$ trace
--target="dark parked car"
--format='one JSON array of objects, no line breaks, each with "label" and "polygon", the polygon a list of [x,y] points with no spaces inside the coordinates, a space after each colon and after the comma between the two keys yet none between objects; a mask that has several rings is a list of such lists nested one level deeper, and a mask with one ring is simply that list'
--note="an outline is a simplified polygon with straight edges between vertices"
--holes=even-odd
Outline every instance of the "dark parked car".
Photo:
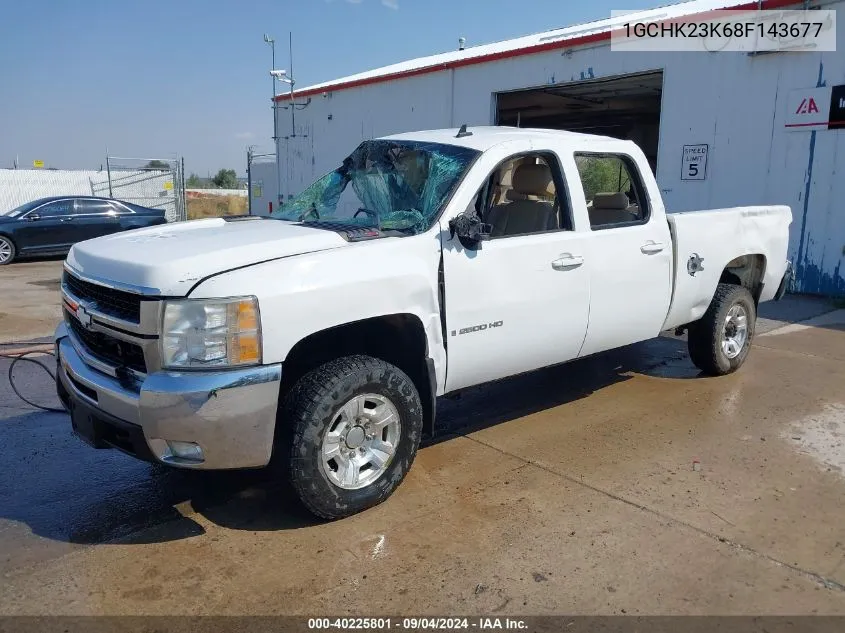
[{"label": "dark parked car", "polygon": [[111,199],[87,196],[64,196],[44,198],[33,201],[6,212],[0,212],[0,265],[8,264],[20,256],[46,255],[66,253],[74,243],[92,238],[126,230],[167,223],[163,210],[148,208],[130,203]]}]

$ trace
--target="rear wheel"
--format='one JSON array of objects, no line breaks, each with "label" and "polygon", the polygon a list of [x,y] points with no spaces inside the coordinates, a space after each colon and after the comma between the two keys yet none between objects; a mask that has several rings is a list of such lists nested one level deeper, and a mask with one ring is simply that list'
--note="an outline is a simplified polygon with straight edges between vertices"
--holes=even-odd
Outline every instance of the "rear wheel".
[{"label": "rear wheel", "polygon": [[326,363],[300,379],[287,398],[280,423],[288,426],[289,474],[293,488],[304,505],[313,513],[324,518],[335,519],[351,515],[382,502],[392,494],[410,468],[419,444],[422,427],[422,408],[418,392],[410,378],[398,368],[381,360],[365,356],[349,356]]},{"label": "rear wheel", "polygon": [[711,375],[724,375],[737,370],[745,361],[749,353],[756,325],[756,307],[753,299],[747,288],[730,284],[719,284],[713,299],[704,316],[689,327],[688,345],[691,359],[698,368]]},{"label": "rear wheel", "polygon": [[15,244],[8,238],[4,236],[0,236],[0,265],[5,265],[11,263],[14,259],[16,252]]}]

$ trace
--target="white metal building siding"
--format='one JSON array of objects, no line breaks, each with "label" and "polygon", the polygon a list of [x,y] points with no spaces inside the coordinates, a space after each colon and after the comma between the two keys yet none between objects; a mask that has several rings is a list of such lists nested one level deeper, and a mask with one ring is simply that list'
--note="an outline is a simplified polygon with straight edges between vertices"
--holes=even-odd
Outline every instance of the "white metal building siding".
[{"label": "white metal building siding", "polygon": [[275,211],[278,206],[278,190],[275,156],[271,162],[255,162],[250,167],[252,187],[250,202],[250,215],[268,215],[271,207]]},{"label": "white metal building siding", "polygon": [[[797,266],[797,291],[845,296],[845,130],[788,131],[784,128],[787,94],[792,90],[845,83],[845,27],[838,25],[836,53],[782,53],[753,56],[741,53],[613,53],[607,41],[591,46],[526,55],[314,95],[309,105],[296,113],[297,137],[279,143],[283,165],[282,192],[294,194],[334,167],[362,140],[389,134],[423,129],[492,124],[495,116],[494,93],[652,70],[664,70],[664,80],[657,176],[668,210],[677,211],[740,205],[789,204],[794,212],[789,254]],[[710,145],[706,181],[681,181],[682,145],[705,143]],[[280,135],[290,134],[289,111],[278,109]],[[845,17],[845,0],[824,6]]]}]

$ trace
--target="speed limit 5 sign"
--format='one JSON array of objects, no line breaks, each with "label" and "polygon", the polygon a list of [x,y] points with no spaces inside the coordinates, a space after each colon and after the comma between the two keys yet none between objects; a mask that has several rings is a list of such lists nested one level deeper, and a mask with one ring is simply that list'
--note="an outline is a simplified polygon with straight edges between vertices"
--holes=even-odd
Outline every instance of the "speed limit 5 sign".
[{"label": "speed limit 5 sign", "polygon": [[682,169],[681,180],[706,180],[707,160],[709,146],[706,144],[698,144],[696,145],[683,145]]}]

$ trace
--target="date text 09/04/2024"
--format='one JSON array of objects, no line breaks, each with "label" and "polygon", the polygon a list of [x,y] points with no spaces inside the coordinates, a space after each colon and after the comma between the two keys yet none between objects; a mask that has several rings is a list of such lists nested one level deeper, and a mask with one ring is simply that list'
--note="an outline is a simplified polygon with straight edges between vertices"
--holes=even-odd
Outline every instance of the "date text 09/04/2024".
[{"label": "date text 09/04/2024", "polygon": [[309,618],[308,623],[308,630],[393,630],[469,630],[473,629],[484,630],[521,630],[526,629],[527,625],[524,620],[513,618],[487,617],[469,618],[427,617],[383,618]]}]

